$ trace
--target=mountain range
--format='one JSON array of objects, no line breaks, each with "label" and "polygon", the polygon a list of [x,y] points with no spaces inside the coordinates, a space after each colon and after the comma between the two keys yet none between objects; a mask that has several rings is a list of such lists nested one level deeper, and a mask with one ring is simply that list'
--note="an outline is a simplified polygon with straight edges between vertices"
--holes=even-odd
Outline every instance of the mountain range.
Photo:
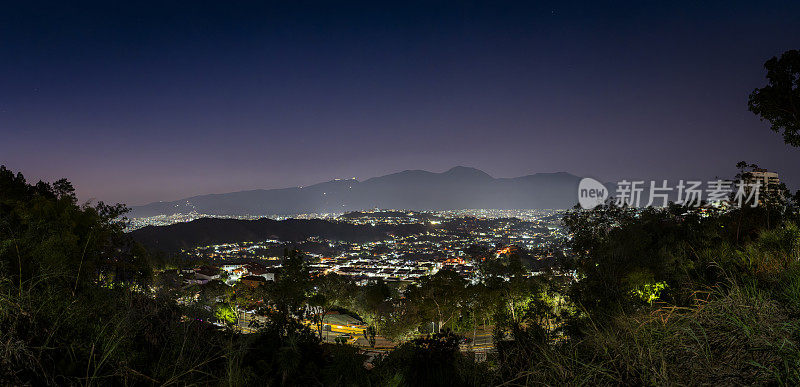
[{"label": "mountain range", "polygon": [[460,166],[441,173],[437,173],[420,170],[408,170],[361,181],[354,179],[339,179],[304,187],[265,190],[261,189],[219,194],[201,195],[169,202],[157,202],[132,208],[129,217],[142,217],[194,212],[217,215],[289,215],[293,214],[343,212],[374,208],[421,210],[448,210],[481,208],[504,209],[546,209],[569,208],[577,204],[577,190],[581,177],[564,172],[540,173],[513,178],[495,178],[478,169]]}]

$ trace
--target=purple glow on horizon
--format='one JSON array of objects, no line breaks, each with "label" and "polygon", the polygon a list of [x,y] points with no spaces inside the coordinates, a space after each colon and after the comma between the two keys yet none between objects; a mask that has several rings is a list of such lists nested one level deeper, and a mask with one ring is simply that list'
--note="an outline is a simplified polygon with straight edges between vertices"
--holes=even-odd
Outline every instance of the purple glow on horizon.
[{"label": "purple glow on horizon", "polygon": [[763,62],[787,49],[800,48],[800,4],[784,2],[738,5],[727,2],[650,4],[636,2],[610,10],[590,2],[565,6],[557,2],[535,6],[402,5],[383,8],[374,5],[290,7],[157,5],[76,7],[63,5],[33,9],[6,9],[0,16],[0,162],[31,180],[69,177],[82,197],[134,205],[201,194],[306,185],[338,178],[367,178],[408,169],[424,169],[439,172],[460,164],[476,167],[498,178],[557,171],[610,180],[638,177],[671,179],[733,175],[736,161],[746,160],[776,171],[792,189],[800,188],[800,149],[788,147],[747,109],[748,92],[765,84]]}]

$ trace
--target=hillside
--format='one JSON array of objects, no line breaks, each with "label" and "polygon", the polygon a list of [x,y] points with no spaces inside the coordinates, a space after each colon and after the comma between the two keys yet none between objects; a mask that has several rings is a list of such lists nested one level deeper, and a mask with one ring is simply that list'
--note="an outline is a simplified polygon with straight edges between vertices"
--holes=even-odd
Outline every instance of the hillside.
[{"label": "hillside", "polygon": [[167,226],[149,226],[130,232],[132,237],[150,249],[171,252],[200,245],[273,239],[289,241],[301,241],[314,236],[331,240],[342,240],[360,242],[384,239],[387,234],[406,235],[423,232],[425,225],[400,225],[396,226],[382,225],[374,226],[356,225],[319,220],[305,220],[291,219],[280,221],[265,218],[256,220],[246,220],[203,218],[191,222],[179,223]]}]

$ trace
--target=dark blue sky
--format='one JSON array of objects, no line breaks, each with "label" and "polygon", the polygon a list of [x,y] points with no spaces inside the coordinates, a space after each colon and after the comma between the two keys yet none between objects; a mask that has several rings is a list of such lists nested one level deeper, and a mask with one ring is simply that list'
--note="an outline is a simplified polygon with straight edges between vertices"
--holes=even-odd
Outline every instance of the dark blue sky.
[{"label": "dark blue sky", "polygon": [[800,1],[686,2],[640,0],[635,2],[484,2],[288,2],[271,5],[218,2],[110,2],[78,5],[26,2],[0,4],[0,162],[32,179],[71,178],[81,197],[138,204],[205,193],[304,185],[341,177],[366,178],[407,169],[444,170],[456,165],[475,166],[499,178],[539,172],[566,171],[609,181],[624,178],[707,178],[734,175],[734,163],[743,159],[776,170],[793,188],[800,188],[800,149],[791,148],[746,109],[748,92],[764,84],[763,61],[788,49],[800,48]]}]

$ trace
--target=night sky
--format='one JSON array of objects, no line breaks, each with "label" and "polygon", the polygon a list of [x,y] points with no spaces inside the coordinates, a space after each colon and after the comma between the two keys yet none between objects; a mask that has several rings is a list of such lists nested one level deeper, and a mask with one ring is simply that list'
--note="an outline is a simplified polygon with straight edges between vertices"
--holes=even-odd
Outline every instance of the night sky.
[{"label": "night sky", "polygon": [[535,2],[525,5],[503,2],[287,2],[293,5],[231,5],[226,2],[107,2],[81,5],[19,1],[23,6],[0,3],[0,162],[32,180],[67,177],[76,185],[80,198],[137,204],[201,194],[304,185],[339,178],[367,178],[412,168],[440,172],[458,164],[479,168],[498,178],[559,170],[609,181],[625,178],[708,178],[734,175],[736,161],[747,160],[779,172],[791,188],[800,188],[800,149],[788,147],[747,109],[748,93],[765,84],[763,61],[788,49],[800,48],[800,1],[686,2],[640,0],[635,2]]}]

